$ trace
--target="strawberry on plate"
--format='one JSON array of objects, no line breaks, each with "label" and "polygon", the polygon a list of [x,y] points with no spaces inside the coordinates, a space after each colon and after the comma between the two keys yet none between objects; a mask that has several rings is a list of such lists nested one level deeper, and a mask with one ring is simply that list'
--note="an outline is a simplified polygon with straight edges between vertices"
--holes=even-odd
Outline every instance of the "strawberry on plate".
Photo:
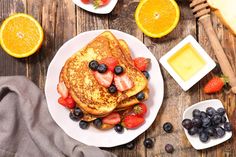
[{"label": "strawberry on plate", "polygon": [[140,104],[135,105],[133,109],[134,114],[140,116],[144,116],[146,114],[147,110],[147,106],[143,103],[138,103]]},{"label": "strawberry on plate", "polygon": [[89,4],[90,2],[90,0],[81,0],[81,2],[85,4]]},{"label": "strawberry on plate", "polygon": [[62,105],[67,108],[72,109],[74,108],[76,104],[75,103],[75,102],[71,96],[69,96],[66,98],[61,97],[58,99],[58,103]]},{"label": "strawberry on plate", "polygon": [[94,72],[95,79],[97,80],[99,84],[107,88],[110,87],[111,84],[113,80],[114,74],[110,71],[108,70],[107,72],[103,73],[99,73],[98,71]]},{"label": "strawberry on plate", "polygon": [[64,99],[68,97],[68,93],[69,93],[67,88],[64,83],[65,82],[60,82],[59,84],[58,82],[57,89],[58,92]]},{"label": "strawberry on plate", "polygon": [[121,119],[120,115],[118,113],[114,112],[110,114],[102,119],[102,122],[105,124],[115,125],[119,123],[120,123]]},{"label": "strawberry on plate", "polygon": [[222,77],[214,77],[205,85],[204,89],[204,93],[208,94],[215,93],[221,90],[226,83],[228,82],[227,79],[228,78]]},{"label": "strawberry on plate", "polygon": [[135,115],[128,115],[123,119],[122,124],[125,128],[131,129],[136,128],[142,125],[145,121],[145,119],[143,117]]},{"label": "strawberry on plate", "polygon": [[150,63],[150,59],[142,57],[137,57],[139,58],[134,58],[134,63],[135,67],[141,71],[143,71],[147,70],[148,67]]},{"label": "strawberry on plate", "polygon": [[93,3],[96,8],[107,5],[108,4],[110,0],[93,0]]},{"label": "strawberry on plate", "polygon": [[99,62],[105,64],[106,64],[108,68],[108,70],[112,71],[113,73],[114,71],[115,66],[117,66],[119,62],[118,61],[115,57],[108,57],[103,59]]},{"label": "strawberry on plate", "polygon": [[133,81],[125,74],[124,74],[117,76],[116,74],[114,77],[114,83],[118,90],[122,92],[123,91],[125,91],[132,88],[134,85]]}]

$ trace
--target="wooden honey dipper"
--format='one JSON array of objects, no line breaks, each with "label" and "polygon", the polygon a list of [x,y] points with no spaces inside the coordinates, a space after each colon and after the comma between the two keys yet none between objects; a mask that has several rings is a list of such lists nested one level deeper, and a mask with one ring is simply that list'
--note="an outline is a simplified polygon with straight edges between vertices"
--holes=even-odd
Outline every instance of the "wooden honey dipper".
[{"label": "wooden honey dipper", "polygon": [[213,28],[211,19],[210,14],[210,8],[207,2],[207,0],[191,0],[190,7],[192,10],[194,14],[194,15],[203,26],[206,33],[209,39],[214,52],[218,60],[220,66],[224,75],[228,77],[230,86],[232,87],[231,89],[234,94],[236,94],[236,77],[228,59],[223,49],[215,32]]}]

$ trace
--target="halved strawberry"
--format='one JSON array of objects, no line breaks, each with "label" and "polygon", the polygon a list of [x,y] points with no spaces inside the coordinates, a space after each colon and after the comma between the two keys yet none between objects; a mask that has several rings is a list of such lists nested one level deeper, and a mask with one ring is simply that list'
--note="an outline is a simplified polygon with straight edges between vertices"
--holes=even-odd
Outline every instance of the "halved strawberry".
[{"label": "halved strawberry", "polygon": [[132,129],[138,127],[144,123],[145,119],[142,117],[135,115],[128,115],[123,119],[122,124],[125,128]]},{"label": "halved strawberry", "polygon": [[100,73],[96,71],[97,72],[94,72],[95,79],[97,80],[99,84],[103,86],[108,88],[111,84],[113,80],[114,76],[114,74],[110,71],[109,70],[105,73]]},{"label": "halved strawberry", "polygon": [[67,88],[64,83],[65,82],[60,82],[59,84],[58,82],[57,89],[58,93],[64,98],[67,98],[69,93]]},{"label": "halved strawberry", "polygon": [[105,124],[109,124],[114,125],[120,123],[121,119],[120,115],[118,113],[114,112],[110,114],[102,119],[102,122]]},{"label": "halved strawberry", "polygon": [[118,75],[120,76],[116,75],[114,77],[114,81],[115,85],[120,92],[125,91],[132,88],[134,85],[133,81],[125,74],[121,75]]},{"label": "halved strawberry", "polygon": [[143,116],[146,114],[147,110],[147,106],[143,103],[138,103],[140,104],[135,105],[133,109],[133,112],[136,114],[134,115]]},{"label": "halved strawberry", "polygon": [[108,4],[110,0],[93,0],[93,3],[96,8],[102,6],[107,5]]},{"label": "halved strawberry", "polygon": [[99,62],[105,64],[106,64],[108,68],[108,70],[112,71],[113,73],[114,71],[115,66],[119,64],[118,60],[114,57],[108,57],[103,59]]},{"label": "halved strawberry", "polygon": [[66,98],[61,97],[58,99],[58,103],[62,105],[67,108],[72,109],[74,108],[76,104],[72,97],[70,96],[69,96]]},{"label": "halved strawberry", "polygon": [[148,67],[150,63],[150,59],[142,57],[139,57],[134,59],[134,63],[135,67],[139,69],[140,71],[144,71],[147,70]]},{"label": "halved strawberry", "polygon": [[85,4],[91,3],[90,2],[90,0],[80,0]]}]

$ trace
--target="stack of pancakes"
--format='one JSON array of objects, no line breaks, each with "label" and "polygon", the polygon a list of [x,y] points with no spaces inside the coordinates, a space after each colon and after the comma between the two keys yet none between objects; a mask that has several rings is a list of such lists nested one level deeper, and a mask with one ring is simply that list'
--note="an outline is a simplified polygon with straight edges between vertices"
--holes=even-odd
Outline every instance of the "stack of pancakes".
[{"label": "stack of pancakes", "polygon": [[[115,36],[109,31],[105,31],[88,44],[82,49],[67,60],[61,71],[60,76],[60,82],[64,82],[69,91],[69,93],[75,101],[78,107],[84,112],[84,117],[81,119],[87,121],[92,121],[99,117],[103,117],[114,111],[123,111],[140,102],[138,101],[135,95],[142,91],[143,91],[147,100],[149,92],[147,85],[147,80],[143,74],[134,66],[130,51],[127,44],[124,40],[117,40]],[[112,57],[118,58],[119,63],[125,70],[125,72],[134,83],[134,87],[130,89],[123,92],[118,92],[114,94],[109,93],[107,89],[98,83],[88,65],[91,60],[100,60],[107,57]]]}]

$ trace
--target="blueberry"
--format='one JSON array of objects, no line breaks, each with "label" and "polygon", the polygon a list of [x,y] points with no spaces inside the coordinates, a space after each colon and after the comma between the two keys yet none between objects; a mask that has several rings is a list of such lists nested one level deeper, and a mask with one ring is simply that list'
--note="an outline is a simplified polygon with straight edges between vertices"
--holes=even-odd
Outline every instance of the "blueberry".
[{"label": "blueberry", "polygon": [[221,123],[225,123],[227,120],[225,116],[222,116],[221,119]]},{"label": "blueberry", "polygon": [[192,113],[193,117],[196,118],[194,117],[199,117],[200,119],[201,115],[201,111],[198,109],[194,109]]},{"label": "blueberry", "polygon": [[87,129],[89,126],[89,122],[87,122],[83,120],[82,119],[79,123],[80,128],[83,129]]},{"label": "blueberry", "polygon": [[205,132],[210,136],[214,136],[214,135],[216,132],[215,128],[211,127],[207,128],[206,127]]},{"label": "blueberry", "polygon": [[140,93],[136,94],[136,98],[140,101],[144,100],[145,99],[145,95],[144,92],[140,91],[142,92],[138,92]]},{"label": "blueberry", "polygon": [[216,130],[217,137],[221,138],[222,137],[225,135],[225,130],[221,127],[219,126],[215,128]]},{"label": "blueberry", "polygon": [[184,119],[182,122],[182,126],[186,129],[188,130],[192,128],[193,126],[192,121],[189,119]]},{"label": "blueberry", "polygon": [[96,71],[99,65],[99,64],[96,60],[92,60],[91,62],[90,60],[89,67],[90,69],[94,71]]},{"label": "blueberry", "polygon": [[201,119],[208,117],[207,116],[206,112],[202,111],[201,112]]},{"label": "blueberry", "polygon": [[148,139],[145,139],[143,143],[146,148],[152,148],[154,146],[154,142],[153,141],[151,138],[146,138]]},{"label": "blueberry", "polygon": [[105,73],[107,70],[107,66],[105,64],[101,64],[97,67],[97,71],[100,73]]},{"label": "blueberry", "polygon": [[225,114],[225,109],[223,108],[218,108],[217,111],[218,114],[222,116]]},{"label": "blueberry", "polygon": [[95,127],[100,128],[101,128],[102,124],[102,122],[101,118],[98,118],[94,120],[93,123],[95,126]]},{"label": "blueberry", "polygon": [[172,132],[173,126],[171,123],[167,122],[165,124],[164,122],[163,128],[165,132],[170,133]]},{"label": "blueberry", "polygon": [[196,118],[198,117],[194,118],[193,117],[192,122],[193,126],[200,128],[201,127],[203,123],[201,119],[202,118]]},{"label": "blueberry", "polygon": [[114,73],[117,75],[118,75],[122,74],[124,70],[123,67],[118,65],[118,67],[117,65],[114,69]]},{"label": "blueberry", "polygon": [[212,124],[217,125],[221,123],[221,121],[222,117],[218,114],[216,114],[212,116],[211,120]]},{"label": "blueberry", "polygon": [[74,121],[79,121],[84,115],[82,111],[83,110],[78,109],[80,108],[75,108],[74,110],[70,112],[69,117]]},{"label": "blueberry", "polygon": [[108,88],[108,92],[113,94],[114,93],[118,92],[117,91],[117,89],[115,85],[113,84]]},{"label": "blueberry", "polygon": [[173,145],[169,144],[166,144],[165,147],[165,151],[168,153],[173,153],[174,152],[174,148]]},{"label": "blueberry", "polygon": [[73,113],[75,112],[71,112],[70,111],[69,116],[71,119],[71,120],[75,121],[79,121],[79,118]]},{"label": "blueberry", "polygon": [[205,132],[201,132],[199,135],[200,141],[205,142],[207,142],[209,138],[209,135]]},{"label": "blueberry", "polygon": [[147,79],[149,79],[150,78],[150,74],[146,71],[142,71],[142,72],[146,78]]},{"label": "blueberry", "polygon": [[189,135],[194,135],[198,133],[198,128],[196,127],[192,127],[192,128],[188,130]]},{"label": "blueberry", "polygon": [[200,128],[198,128],[198,134],[199,134],[204,131],[204,128],[202,127]]},{"label": "blueberry", "polygon": [[117,124],[117,126],[116,124],[114,128],[117,133],[122,133],[124,129],[123,130],[123,126],[119,124]]},{"label": "blueberry", "polygon": [[132,141],[128,143],[124,146],[128,149],[131,150],[135,147],[135,145],[133,141]]},{"label": "blueberry", "polygon": [[211,117],[216,113],[218,112],[213,108],[212,107],[208,107],[206,110],[207,115]]},{"label": "blueberry", "polygon": [[203,118],[202,121],[202,126],[205,128],[209,127],[211,125],[211,121],[210,118],[206,117],[207,118]]},{"label": "blueberry", "polygon": [[227,131],[232,131],[232,127],[230,123],[229,122],[225,122],[227,123],[224,123],[224,130]]},{"label": "blueberry", "polygon": [[74,110],[74,115],[78,117],[80,120],[84,115],[84,114],[81,109],[76,107]]}]

